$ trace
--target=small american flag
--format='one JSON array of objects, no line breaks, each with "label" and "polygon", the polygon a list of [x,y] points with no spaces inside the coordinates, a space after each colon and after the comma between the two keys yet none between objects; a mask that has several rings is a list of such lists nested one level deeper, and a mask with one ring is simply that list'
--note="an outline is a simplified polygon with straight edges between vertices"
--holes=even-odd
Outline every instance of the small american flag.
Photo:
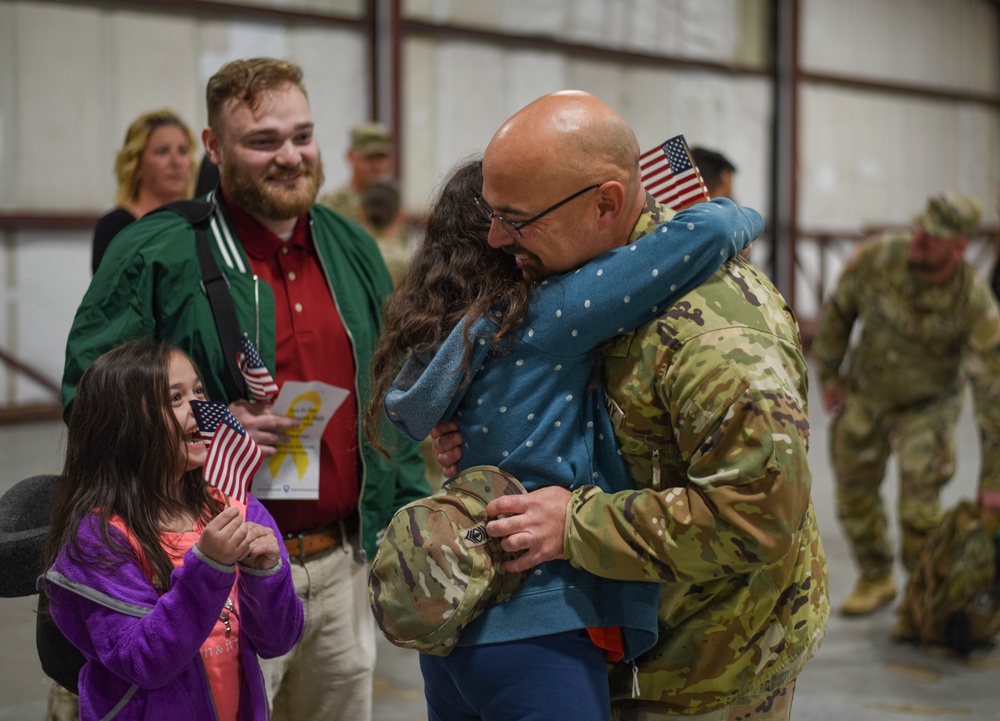
[{"label": "small american flag", "polygon": [[278,394],[278,386],[266,368],[262,359],[248,336],[244,335],[241,340],[240,349],[237,354],[237,364],[254,399],[258,401],[272,402]]},{"label": "small american flag", "polygon": [[247,490],[252,479],[263,460],[263,453],[254,441],[232,414],[224,403],[192,400],[191,405],[201,436],[209,446],[203,476],[208,483],[241,502],[245,504]]},{"label": "small american flag", "polygon": [[645,188],[657,201],[675,210],[682,210],[698,202],[711,200],[699,171],[692,158],[686,140],[682,134],[669,139],[662,144],[640,155],[640,173]]}]

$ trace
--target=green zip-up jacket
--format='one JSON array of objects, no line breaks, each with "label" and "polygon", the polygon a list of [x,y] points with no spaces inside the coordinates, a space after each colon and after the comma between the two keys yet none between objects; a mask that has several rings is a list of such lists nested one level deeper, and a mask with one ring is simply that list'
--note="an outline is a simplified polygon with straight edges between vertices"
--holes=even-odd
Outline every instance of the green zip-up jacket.
[{"label": "green zip-up jacket", "polygon": [[[230,403],[244,396],[230,376],[209,301],[201,287],[201,270],[197,256],[194,230],[186,220],[171,212],[155,212],[128,226],[113,240],[78,309],[67,342],[62,394],[66,418],[82,374],[98,356],[123,342],[142,337],[162,338],[181,348],[193,358],[202,373],[208,397]],[[310,212],[310,229],[334,300],[349,336],[355,359],[355,388],[360,418],[370,395],[370,365],[381,324],[380,306],[393,285],[375,242],[357,226],[316,204]],[[396,434],[387,444],[395,451],[390,461],[381,456],[368,443],[359,429],[361,481],[360,518],[364,551],[371,557],[383,529],[399,506],[430,494],[417,444]],[[275,368],[275,297],[270,285],[254,276],[249,261],[222,206],[217,206],[207,235],[216,261],[228,280],[241,333],[248,333],[268,368]]]},{"label": "green zip-up jacket", "polygon": [[[564,556],[591,573],[609,578],[660,582],[659,641],[638,659],[635,679],[626,667],[611,669],[611,691],[614,704],[661,712],[699,714],[779,689],[795,678],[822,642],[829,610],[825,559],[813,509],[808,461],[807,372],[794,315],[762,271],[741,258],[735,258],[654,321],[611,342],[604,350],[606,394],[616,436],[637,490],[608,493],[591,486],[575,491],[567,515]],[[632,239],[648,231],[667,210],[659,207],[641,217]]]}]

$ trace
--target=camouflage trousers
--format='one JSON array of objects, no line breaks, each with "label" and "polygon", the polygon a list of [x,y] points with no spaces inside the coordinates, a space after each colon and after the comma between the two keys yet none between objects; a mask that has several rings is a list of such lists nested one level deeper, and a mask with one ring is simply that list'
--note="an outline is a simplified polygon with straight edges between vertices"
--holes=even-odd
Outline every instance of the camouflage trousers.
[{"label": "camouflage trousers", "polygon": [[789,721],[791,717],[791,709],[795,686],[794,680],[785,686],[756,698],[739,700],[724,707],[707,712],[693,715],[670,712],[662,712],[648,708],[630,706],[622,708],[612,708],[611,721],[659,721],[669,719],[683,719],[687,721]]},{"label": "camouflage trousers", "polygon": [[955,428],[961,406],[961,396],[946,398],[901,411],[886,411],[861,394],[849,393],[843,410],[831,426],[831,459],[835,474],[837,515],[846,534],[862,577],[873,579],[888,576],[891,572],[894,556],[888,540],[887,519],[880,490],[889,457],[895,454],[900,472],[898,511],[901,530],[901,556],[907,571],[914,569],[925,537],[941,518],[940,490],[955,473]]}]

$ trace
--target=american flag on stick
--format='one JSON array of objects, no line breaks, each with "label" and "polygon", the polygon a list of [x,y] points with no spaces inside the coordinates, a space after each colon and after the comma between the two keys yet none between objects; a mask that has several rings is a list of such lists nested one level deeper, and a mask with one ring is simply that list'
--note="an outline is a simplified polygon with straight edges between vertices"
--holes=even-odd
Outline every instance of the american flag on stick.
[{"label": "american flag on stick", "polygon": [[191,406],[202,437],[209,446],[203,476],[208,483],[242,503],[246,502],[247,490],[253,477],[263,460],[263,453],[252,438],[232,414],[224,403],[192,400]]},{"label": "american flag on stick", "polygon": [[279,388],[265,366],[259,354],[247,335],[242,335],[240,349],[237,354],[237,364],[240,370],[253,398],[258,401],[272,402],[278,394]]},{"label": "american flag on stick", "polygon": [[645,188],[657,201],[675,210],[682,210],[698,202],[711,200],[698,168],[691,157],[689,148],[683,135],[679,135],[667,140],[662,144],[640,155],[640,173]]}]

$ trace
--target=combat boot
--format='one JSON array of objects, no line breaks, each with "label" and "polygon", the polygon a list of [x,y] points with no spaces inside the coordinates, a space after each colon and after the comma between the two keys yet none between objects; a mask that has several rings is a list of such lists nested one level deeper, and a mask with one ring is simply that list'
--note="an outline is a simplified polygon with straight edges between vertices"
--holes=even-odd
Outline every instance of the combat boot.
[{"label": "combat boot", "polygon": [[859,616],[869,614],[893,601],[896,595],[896,588],[890,576],[876,579],[869,579],[863,578],[859,579],[851,593],[845,598],[840,607],[841,614],[845,616]]}]

